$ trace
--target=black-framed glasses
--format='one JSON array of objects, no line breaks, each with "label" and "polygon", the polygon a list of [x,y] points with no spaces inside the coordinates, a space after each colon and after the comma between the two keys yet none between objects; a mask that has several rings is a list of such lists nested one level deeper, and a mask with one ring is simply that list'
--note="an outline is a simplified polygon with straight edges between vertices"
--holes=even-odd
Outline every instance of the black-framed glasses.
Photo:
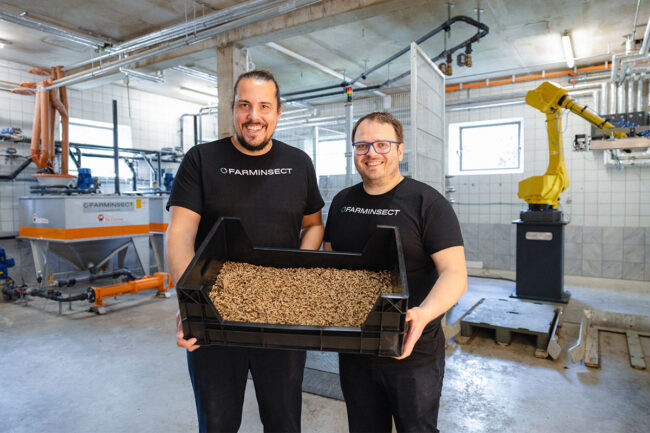
[{"label": "black-framed glasses", "polygon": [[382,140],[378,140],[370,142],[361,141],[352,143],[353,148],[356,155],[364,155],[368,153],[371,146],[377,154],[388,154],[391,150],[391,144],[396,144],[397,145],[401,143],[396,141]]}]

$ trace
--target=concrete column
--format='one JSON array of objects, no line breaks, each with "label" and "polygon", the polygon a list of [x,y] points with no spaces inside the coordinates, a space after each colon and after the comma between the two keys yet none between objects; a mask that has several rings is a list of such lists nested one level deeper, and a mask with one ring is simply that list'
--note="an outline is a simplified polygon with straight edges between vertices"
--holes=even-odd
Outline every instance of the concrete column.
[{"label": "concrete column", "polygon": [[223,47],[217,48],[217,70],[218,82],[217,82],[219,102],[218,103],[218,138],[231,137],[234,133],[232,115],[232,110],[233,90],[235,82],[240,74],[246,71],[246,51],[235,45],[228,45]]}]

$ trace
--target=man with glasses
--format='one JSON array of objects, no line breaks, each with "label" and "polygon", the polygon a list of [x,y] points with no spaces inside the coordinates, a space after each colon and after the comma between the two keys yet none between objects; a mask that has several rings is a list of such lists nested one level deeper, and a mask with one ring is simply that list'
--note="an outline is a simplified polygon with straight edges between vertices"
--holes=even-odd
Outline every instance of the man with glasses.
[{"label": "man with glasses", "polygon": [[428,185],[401,175],[398,166],[404,155],[403,130],[401,123],[390,113],[373,112],[359,119],[352,131],[355,165],[362,178],[362,183],[344,189],[335,196],[330,207],[324,238],[326,250],[361,252],[378,224],[398,226],[403,248],[410,296],[406,320],[406,332],[402,356],[395,358],[348,354],[339,354],[340,380],[347,407],[350,432],[392,432],[392,417],[398,432],[437,432],[437,420],[444,369],[444,337],[440,323],[445,312],[454,305],[466,290],[467,280],[462,236],[455,213],[445,197]]}]

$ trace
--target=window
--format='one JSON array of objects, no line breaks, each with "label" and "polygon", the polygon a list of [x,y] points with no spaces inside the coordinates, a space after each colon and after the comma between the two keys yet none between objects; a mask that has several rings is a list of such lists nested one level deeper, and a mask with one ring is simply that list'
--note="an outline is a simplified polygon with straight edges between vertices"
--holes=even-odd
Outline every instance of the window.
[{"label": "window", "polygon": [[490,174],[523,173],[523,118],[518,118],[485,121],[449,124],[449,150],[448,167],[450,175],[467,175]]},{"label": "window", "polygon": [[342,175],[346,175],[346,165],[347,161],[345,156],[347,143],[346,140],[331,140],[327,141],[319,141],[317,145],[317,157],[316,170],[318,178],[321,176]]},{"label": "window", "polygon": [[[90,151],[88,150],[83,150],[81,162],[81,166],[85,168],[90,168],[93,176],[98,177],[114,177],[114,164],[111,158],[92,157],[91,154],[112,156],[113,154],[113,123],[93,121],[82,119],[70,118],[69,125],[69,142],[73,143],[98,145],[107,147],[107,150],[99,149]],[[122,125],[118,125],[118,144],[120,148],[132,148],[132,139],[130,126]],[[131,179],[132,173],[124,161],[120,158],[119,165],[119,170],[120,178],[125,179]],[[77,172],[75,163],[70,158],[69,165],[71,175]]]}]

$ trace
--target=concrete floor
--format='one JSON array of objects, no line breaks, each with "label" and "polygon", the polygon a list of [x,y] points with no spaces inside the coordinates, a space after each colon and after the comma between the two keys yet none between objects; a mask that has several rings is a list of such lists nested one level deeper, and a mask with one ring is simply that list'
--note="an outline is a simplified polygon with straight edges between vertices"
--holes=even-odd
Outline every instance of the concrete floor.
[{"label": "concrete floor", "polygon": [[[195,432],[197,427],[194,403],[183,351],[175,347],[174,332],[175,296],[169,299],[153,298],[150,291],[106,302],[107,315],[99,316],[86,312],[83,303],[77,302],[60,317],[56,302],[32,299],[27,306],[17,302],[0,304],[0,432]],[[637,314],[650,314],[650,285],[643,283],[583,279],[566,285],[573,295],[565,316],[565,323],[558,331],[562,354],[557,361],[534,358],[534,340],[517,334],[508,348],[497,345],[489,332],[481,331],[466,344],[447,348],[447,365],[438,427],[444,432],[536,432],[541,431],[629,433],[647,432],[650,421],[650,371],[632,369],[629,363],[624,335],[601,333],[602,369],[591,369],[567,360],[566,351],[576,340],[581,309],[588,307]],[[303,393],[303,432],[347,432],[344,402]],[[450,314],[450,324],[481,297],[504,297],[514,289],[514,282],[471,277],[468,292]],[[241,432],[262,432],[252,386],[249,380]],[[650,364],[650,339],[642,339],[646,363]]]}]

